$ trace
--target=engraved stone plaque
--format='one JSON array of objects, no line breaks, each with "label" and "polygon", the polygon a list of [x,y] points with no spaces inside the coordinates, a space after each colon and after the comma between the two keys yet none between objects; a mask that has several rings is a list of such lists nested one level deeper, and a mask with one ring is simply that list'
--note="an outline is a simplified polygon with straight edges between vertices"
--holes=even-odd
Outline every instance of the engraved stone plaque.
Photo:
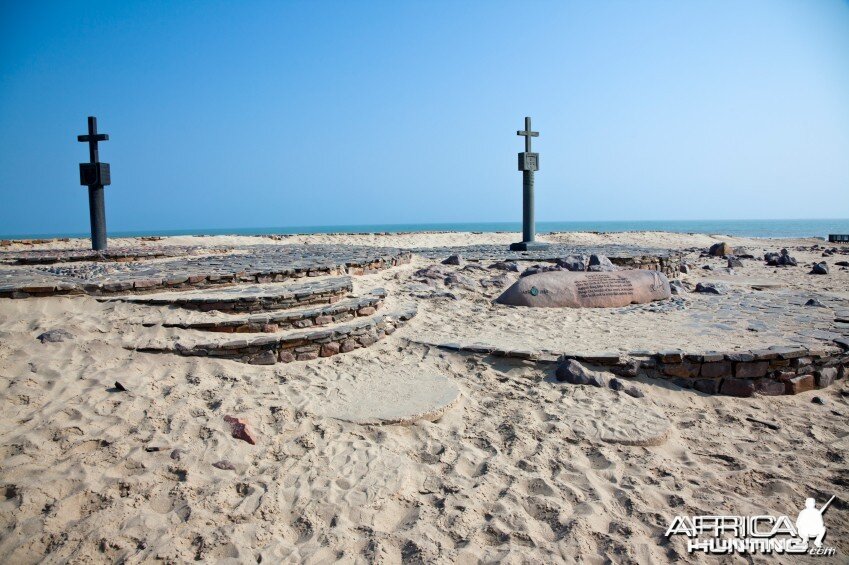
[{"label": "engraved stone plaque", "polygon": [[671,294],[668,278],[660,272],[644,270],[625,270],[613,272],[584,272],[552,271],[540,273],[522,278],[509,288],[497,299],[498,303],[517,306],[540,307],[620,307],[632,304],[639,304],[670,298]]},{"label": "engraved stone plaque", "polygon": [[539,153],[524,152],[518,153],[518,169],[521,171],[538,171],[538,163]]}]

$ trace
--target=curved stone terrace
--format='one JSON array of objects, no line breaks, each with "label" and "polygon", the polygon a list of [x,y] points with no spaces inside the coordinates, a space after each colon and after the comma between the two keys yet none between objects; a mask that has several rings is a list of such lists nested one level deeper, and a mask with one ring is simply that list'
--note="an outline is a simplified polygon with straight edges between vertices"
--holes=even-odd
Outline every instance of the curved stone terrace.
[{"label": "curved stone terrace", "polygon": [[152,261],[143,261],[106,265],[102,263],[84,263],[79,265],[21,266],[0,269],[0,298],[20,298],[69,294],[87,294],[98,295],[132,292],[146,292],[165,289],[188,289],[230,284],[280,282],[294,278],[330,275],[362,275],[409,262],[412,254],[402,249],[344,245],[294,245],[264,245],[244,246],[225,254]]}]

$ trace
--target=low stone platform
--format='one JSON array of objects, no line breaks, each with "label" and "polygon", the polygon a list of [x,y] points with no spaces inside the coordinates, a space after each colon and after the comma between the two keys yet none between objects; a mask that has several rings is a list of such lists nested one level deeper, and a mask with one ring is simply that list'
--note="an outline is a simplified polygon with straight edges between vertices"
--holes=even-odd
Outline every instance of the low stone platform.
[{"label": "low stone platform", "polygon": [[353,283],[349,276],[311,280],[294,284],[286,284],[274,283],[258,285],[243,285],[224,288],[113,297],[101,298],[102,301],[119,301],[158,306],[168,306],[205,312],[214,311],[235,313],[260,312],[285,309],[314,304],[330,304],[339,300],[353,289]]},{"label": "low stone platform", "polygon": [[156,247],[118,247],[100,251],[88,249],[52,249],[42,250],[8,251],[0,252],[0,263],[19,265],[39,265],[88,261],[97,262],[126,262],[146,260],[159,258],[182,257],[198,254],[211,254],[227,252],[230,248],[214,248],[198,246],[158,246]]},{"label": "low stone platform", "polygon": [[217,317],[208,321],[182,322],[166,322],[162,326],[176,328],[228,333],[256,333],[275,332],[288,329],[301,329],[313,326],[324,326],[329,324],[345,322],[353,318],[372,315],[381,307],[387,294],[384,289],[375,289],[361,297],[346,299],[324,306],[297,310],[222,319]]},{"label": "low stone platform", "polygon": [[331,327],[292,332],[257,335],[245,334],[245,338],[237,340],[216,340],[192,344],[189,337],[173,345],[161,346],[143,346],[131,348],[142,352],[157,353],[171,353],[187,356],[198,356],[228,359],[253,364],[270,365],[278,362],[307,361],[352,351],[362,347],[367,347],[393,333],[401,325],[415,316],[417,311],[415,305],[409,305],[388,313],[361,318],[349,323]]},{"label": "low stone platform", "polygon": [[327,275],[361,275],[409,262],[412,256],[408,251],[393,248],[341,245],[259,245],[240,247],[225,254],[164,260],[105,264],[101,262],[80,263],[69,266],[62,265],[5,267],[0,270],[0,298],[19,298],[73,294],[101,295],[132,292],[146,292],[165,289],[185,289],[244,283],[258,283],[279,282],[294,278]]},{"label": "low stone platform", "polygon": [[418,340],[412,341],[454,351],[527,360],[538,363],[556,364],[570,358],[626,378],[641,376],[669,381],[677,386],[705,393],[744,397],[759,395],[773,395],[796,394],[828,386],[849,374],[849,338],[837,341],[838,347],[825,345],[821,347],[775,346],[759,350],[727,352],[689,353],[680,350],[659,352],[637,351],[626,354],[558,354],[548,351],[512,350],[495,348],[484,344],[428,343]]},{"label": "low stone platform", "polygon": [[[475,307],[475,313],[452,314],[475,322],[466,326],[450,326],[437,309],[428,313],[411,341],[455,351],[520,359],[550,364],[572,359],[604,369],[623,377],[645,376],[706,393],[739,396],[793,394],[827,386],[846,375],[849,359],[849,299],[834,295],[821,295],[815,298],[825,307],[809,306],[811,294],[787,290],[763,291],[730,290],[725,296],[692,294],[689,298],[675,297],[668,301],[613,309],[605,316],[596,312],[555,309],[523,309],[519,315],[514,307]],[[596,349],[600,339],[620,348],[610,352]],[[580,332],[569,328],[581,320]],[[597,331],[592,327],[604,323]]]},{"label": "low stone platform", "polygon": [[668,250],[620,245],[609,245],[602,247],[569,245],[556,243],[539,250],[511,251],[508,246],[496,245],[478,245],[458,247],[415,248],[410,250],[416,254],[434,260],[444,259],[453,254],[458,254],[469,261],[523,261],[554,262],[558,259],[573,255],[605,255],[618,267],[629,269],[648,269],[662,272],[671,278],[679,277],[682,254]]}]

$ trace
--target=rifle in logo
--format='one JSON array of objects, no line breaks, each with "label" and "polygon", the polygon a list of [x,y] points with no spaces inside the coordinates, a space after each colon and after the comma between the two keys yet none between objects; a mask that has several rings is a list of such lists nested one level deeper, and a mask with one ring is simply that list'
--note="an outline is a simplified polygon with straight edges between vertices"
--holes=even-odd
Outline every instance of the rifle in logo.
[{"label": "rifle in logo", "polygon": [[807,542],[809,538],[814,538],[814,545],[818,548],[822,547],[822,541],[826,533],[826,529],[823,520],[822,515],[827,508],[835,498],[833,495],[821,508],[817,509],[815,498],[806,498],[805,507],[799,514],[796,521],[796,527],[798,535],[803,541]]}]

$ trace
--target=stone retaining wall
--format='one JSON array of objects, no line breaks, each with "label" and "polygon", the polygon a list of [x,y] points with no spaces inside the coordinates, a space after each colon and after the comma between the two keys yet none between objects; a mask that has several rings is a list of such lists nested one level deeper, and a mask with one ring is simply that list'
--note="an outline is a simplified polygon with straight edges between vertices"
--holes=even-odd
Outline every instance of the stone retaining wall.
[{"label": "stone retaining wall", "polygon": [[168,306],[204,312],[216,311],[228,313],[245,313],[281,310],[316,304],[333,304],[353,290],[353,284],[350,278],[346,278],[326,279],[312,282],[286,286],[279,289],[271,289],[265,292],[247,293],[251,288],[265,290],[269,287],[253,287],[228,289],[217,293],[213,289],[209,295],[199,294],[192,292],[180,294],[169,294],[150,296],[133,296],[122,298],[104,298],[103,301],[123,301],[154,306]]},{"label": "stone retaining wall", "polygon": [[352,351],[362,347],[367,347],[391,334],[401,325],[416,315],[416,306],[411,306],[403,310],[387,314],[363,318],[352,323],[331,328],[297,332],[279,336],[272,335],[221,343],[200,344],[189,348],[178,344],[172,349],[146,348],[137,348],[138,351],[157,353],[175,353],[186,356],[200,356],[222,358],[253,364],[271,365],[280,362],[306,361]]},{"label": "stone retaining wall", "polygon": [[[350,274],[363,275],[411,262],[412,254],[403,250],[392,254],[383,254],[371,260],[342,262],[330,264],[326,257],[317,256],[314,264],[284,257],[284,251],[270,250],[254,261],[251,255],[234,255],[217,258],[211,257],[181,261],[177,264],[161,263],[145,266],[143,271],[122,273],[85,280],[69,276],[56,276],[30,269],[10,270],[3,273],[5,279],[0,279],[0,298],[22,298],[47,296],[88,294],[98,296],[120,293],[141,293],[165,290],[189,290],[248,283],[260,283],[281,282],[299,278]],[[362,255],[370,251],[352,247],[352,251]],[[256,266],[260,259],[269,265],[265,268]],[[382,252],[377,248],[373,254]]]},{"label": "stone retaining wall", "polygon": [[627,355],[611,354],[586,355],[568,354],[561,355],[520,350],[505,350],[478,344],[465,345],[453,344],[430,344],[449,350],[524,359],[542,363],[552,364],[572,359],[610,371],[619,376],[627,378],[639,375],[669,381],[678,386],[710,394],[720,394],[740,397],[793,394],[826,387],[849,374],[849,340],[835,340],[837,347],[828,345],[818,348],[799,346],[777,346],[759,350],[727,353],[714,352],[691,354],[680,351],[652,352],[633,352]]},{"label": "stone retaining wall", "polygon": [[190,323],[164,323],[163,327],[170,327],[227,333],[258,333],[275,332],[288,329],[301,329],[314,326],[324,326],[329,324],[345,322],[354,318],[372,315],[382,306],[387,291],[381,289],[376,289],[363,297],[331,303],[331,305],[292,312],[287,312],[250,316],[249,318]]}]

